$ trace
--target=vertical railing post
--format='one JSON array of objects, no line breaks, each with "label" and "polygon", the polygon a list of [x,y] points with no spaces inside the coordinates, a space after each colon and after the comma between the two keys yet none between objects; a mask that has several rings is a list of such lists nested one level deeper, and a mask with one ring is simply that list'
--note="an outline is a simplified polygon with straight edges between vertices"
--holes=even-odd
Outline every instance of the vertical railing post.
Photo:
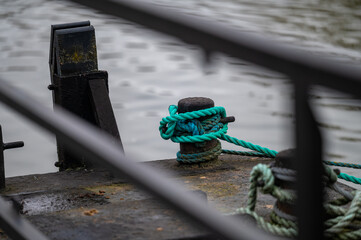
[{"label": "vertical railing post", "polygon": [[322,177],[323,173],[322,156],[322,148],[321,135],[308,101],[308,95],[309,81],[298,77],[294,79],[295,93],[295,100],[296,130],[295,134],[296,140],[296,152],[295,165],[297,172],[297,182],[296,186],[297,194],[296,210],[298,223],[299,234],[297,239],[318,240],[323,239],[323,233],[324,229],[323,222],[324,218],[323,201],[323,194]]}]

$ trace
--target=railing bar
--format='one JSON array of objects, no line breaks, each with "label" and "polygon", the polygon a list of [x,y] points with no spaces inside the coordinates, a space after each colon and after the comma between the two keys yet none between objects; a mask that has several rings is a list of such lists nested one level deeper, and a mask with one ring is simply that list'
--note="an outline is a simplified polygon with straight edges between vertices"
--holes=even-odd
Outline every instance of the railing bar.
[{"label": "railing bar", "polygon": [[129,177],[133,182],[161,199],[165,202],[216,234],[228,239],[279,239],[275,237],[267,234],[253,226],[240,221],[226,218],[194,197],[187,194],[184,189],[169,178],[166,178],[163,173],[139,164],[124,155],[122,151],[112,138],[84,121],[62,109],[56,108],[55,112],[46,108],[41,104],[30,98],[27,94],[16,89],[4,81],[0,79],[0,100],[19,113],[50,132],[55,133],[57,137],[63,141],[66,146],[76,154],[85,156],[95,164],[101,165],[114,173],[115,176]]},{"label": "railing bar", "polygon": [[294,164],[297,170],[297,177],[296,188],[297,192],[296,211],[298,219],[298,226],[299,234],[297,238],[301,240],[305,239],[310,240],[323,240],[323,235],[324,227],[323,223],[324,219],[323,202],[323,191],[322,178],[323,174],[322,155],[322,142],[321,135],[310,106],[308,96],[309,85],[307,81],[296,81],[295,88],[295,108],[296,122],[295,126],[296,146],[296,157]]},{"label": "railing bar", "polygon": [[[298,72],[302,72],[302,74],[309,82],[320,84],[361,97],[361,93],[359,90],[361,86],[361,70],[355,66],[350,66],[316,56],[311,53],[294,49],[269,40],[253,34],[239,31],[214,21],[205,20],[202,18],[183,14],[161,6],[158,6],[140,1],[124,0],[105,0],[101,1],[93,0],[70,0],[72,1],[117,17],[125,19],[139,24],[151,29],[174,36],[188,43],[194,44],[211,51],[217,51],[285,74],[291,76]],[[303,81],[303,79],[298,78],[297,81]],[[344,80],[340,85],[340,79]]]},{"label": "railing bar", "polygon": [[40,232],[22,216],[16,212],[11,203],[6,202],[1,196],[0,199],[0,225],[3,231],[5,231],[10,238],[18,240],[46,240],[49,239]]}]

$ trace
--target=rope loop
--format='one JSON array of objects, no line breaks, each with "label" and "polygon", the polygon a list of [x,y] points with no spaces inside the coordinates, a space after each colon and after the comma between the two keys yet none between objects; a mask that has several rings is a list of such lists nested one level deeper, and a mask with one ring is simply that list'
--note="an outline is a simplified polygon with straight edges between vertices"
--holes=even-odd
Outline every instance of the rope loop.
[{"label": "rope loop", "polygon": [[259,164],[254,167],[253,168],[251,172],[250,182],[254,182],[258,184],[261,183],[261,189],[263,193],[268,194],[274,191],[274,186],[275,188],[274,182],[275,184],[275,179],[270,168],[267,165],[263,164]]},{"label": "rope loop", "polygon": [[[174,142],[179,143],[184,143],[188,142],[191,143],[208,141],[219,138],[221,135],[226,133],[228,129],[227,123],[223,124],[219,122],[221,118],[226,116],[226,113],[224,107],[214,107],[191,112],[181,113],[177,114],[178,107],[172,104],[169,108],[169,112],[170,116],[165,117],[160,121],[160,125],[159,129],[161,137],[166,140],[170,139]],[[203,121],[199,121],[198,119],[205,116],[212,117]]]},{"label": "rope loop", "polygon": [[191,154],[184,154],[180,153],[180,151],[177,152],[177,160],[178,162],[189,163],[195,163],[204,162],[208,161],[221,154],[222,148],[221,149],[221,144],[218,140],[218,142],[215,148],[213,148],[208,151]]},{"label": "rope loop", "polygon": [[[258,226],[271,233],[286,237],[297,237],[298,232],[296,218],[285,213],[279,214],[276,205],[270,215],[271,223],[267,222],[254,211],[257,199],[257,188],[260,188],[262,193],[271,195],[281,202],[295,202],[296,196],[292,192],[281,189],[275,185],[275,174],[282,174],[293,179],[296,171],[283,169],[278,167],[270,167],[264,164],[258,164],[252,169],[250,179],[250,187],[248,195],[247,207],[238,209],[237,212],[252,215],[257,222]],[[325,165],[326,185],[340,193],[342,197],[324,205],[325,211],[327,215],[327,221],[325,221],[325,228],[324,236],[328,239],[337,239],[354,240],[361,239],[361,231],[358,225],[361,219],[361,191],[356,191],[352,193],[345,194],[344,190],[335,187],[337,178],[336,173],[330,168]],[[346,205],[351,202],[349,208],[341,207]]]},{"label": "rope loop", "polygon": [[[177,161],[188,163],[198,163],[207,161],[222,153],[252,156],[257,156],[276,157],[277,151],[272,150],[226,135],[228,128],[228,123],[220,123],[222,118],[226,117],[226,113],[225,108],[220,106],[184,113],[177,113],[178,107],[172,104],[169,108],[169,116],[162,118],[159,128],[160,134],[163,139],[167,140],[169,139],[177,143],[190,143],[201,144],[207,141],[218,139],[223,140],[236,145],[253,150],[254,151],[243,151],[225,150],[220,147],[220,143],[213,149],[206,152],[190,154],[185,154],[177,153]],[[200,120],[200,118],[208,117],[205,119]]]}]

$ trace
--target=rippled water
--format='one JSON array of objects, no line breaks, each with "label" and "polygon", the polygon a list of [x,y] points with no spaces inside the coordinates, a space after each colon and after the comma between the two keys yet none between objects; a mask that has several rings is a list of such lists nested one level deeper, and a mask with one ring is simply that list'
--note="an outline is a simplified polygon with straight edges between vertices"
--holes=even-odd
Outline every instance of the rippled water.
[{"label": "rippled water", "polygon": [[[26,92],[48,107],[52,108],[51,92],[46,89],[49,82],[48,54],[51,24],[88,20],[95,26],[100,69],[109,71],[110,95],[124,146],[127,153],[135,153],[143,161],[174,157],[178,147],[175,143],[163,141],[158,134],[158,125],[161,117],[166,116],[168,105],[177,103],[179,99],[191,96],[204,96],[212,98],[216,104],[226,107],[228,115],[236,116],[236,122],[229,125],[229,135],[277,150],[293,147],[292,130],[294,122],[292,111],[292,94],[290,80],[279,74],[261,69],[240,61],[220,55],[213,57],[211,65],[204,65],[202,54],[196,47],[183,44],[175,39],[155,33],[125,21],[116,19],[66,2],[38,0],[2,1],[0,11],[0,76]],[[186,0],[180,1],[158,0],[153,3],[173,10],[210,18],[233,27],[238,31],[255,32],[313,54],[335,59],[348,64],[361,64],[361,1],[302,1],[280,0],[275,1],[213,0]],[[361,116],[361,103],[351,97],[315,87],[312,92],[313,105],[318,111],[317,115],[326,140],[326,155],[330,160],[361,163],[359,156],[359,148],[361,140],[361,128],[358,123]],[[0,121],[5,141],[25,140],[24,149],[6,151],[6,176],[57,171],[53,165],[57,157],[54,137],[0,105]],[[225,148],[235,148],[225,143]],[[348,173],[358,174],[349,169]]]}]

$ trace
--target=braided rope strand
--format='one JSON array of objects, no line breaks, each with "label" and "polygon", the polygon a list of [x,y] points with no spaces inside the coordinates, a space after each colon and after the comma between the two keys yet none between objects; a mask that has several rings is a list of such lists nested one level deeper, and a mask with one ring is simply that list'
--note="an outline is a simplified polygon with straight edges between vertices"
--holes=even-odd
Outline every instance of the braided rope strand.
[{"label": "braided rope strand", "polygon": [[250,156],[254,156],[263,157],[264,155],[265,154],[257,152],[249,151],[242,151],[230,150],[222,149],[222,153],[236,155]]},{"label": "braided rope strand", "polygon": [[[296,222],[276,213],[274,209],[271,213],[270,218],[272,223],[266,222],[263,217],[259,216],[254,210],[256,205],[257,197],[257,188],[260,188],[261,192],[272,195],[281,202],[288,201],[294,201],[295,195],[290,194],[286,191],[280,191],[276,194],[278,188],[275,185],[273,171],[279,173],[283,172],[290,176],[295,175],[295,171],[286,171],[277,168],[273,169],[263,164],[258,164],[252,169],[250,179],[250,187],[248,195],[247,208],[236,209],[238,213],[249,214],[255,219],[259,227],[271,233],[286,237],[296,237],[298,232]],[[324,205],[327,214],[332,217],[325,222],[326,229],[324,233],[327,239],[356,240],[361,239],[361,230],[350,227],[353,222],[361,220],[361,191],[356,191],[355,193],[351,193],[352,199],[350,200],[343,196],[339,199]],[[336,173],[326,166],[325,167],[327,179],[325,178],[328,185],[332,185],[336,183],[335,179],[337,179]],[[351,200],[351,206],[347,209],[341,207],[338,205],[344,205],[350,202]]]},{"label": "braided rope strand", "polygon": [[351,205],[348,210],[340,220],[334,225],[325,231],[328,235],[328,233],[337,234],[341,233],[355,218],[360,210],[361,204],[361,191],[358,191],[355,196],[353,201],[352,201]]},{"label": "braided rope strand", "polygon": [[348,181],[349,181],[356,184],[361,184],[361,179],[350,175],[344,173],[340,173],[338,176],[338,178]]},{"label": "braided rope strand", "polygon": [[339,162],[327,161],[323,161],[325,164],[334,166],[345,167],[359,169],[361,169],[361,165],[359,164],[345,163]]},{"label": "braided rope strand", "polygon": [[216,147],[211,149],[208,151],[198,153],[190,154],[184,154],[180,153],[180,151],[177,152],[177,161],[187,163],[195,163],[204,162],[208,161],[221,153],[222,149],[221,148],[221,144],[218,140],[217,146]]},{"label": "braided rope strand", "polygon": [[263,217],[259,216],[258,214],[251,210],[247,208],[240,208],[235,211],[238,213],[251,215],[256,221],[258,226],[267,231],[268,232],[278,235],[287,237],[292,238],[296,237],[297,235],[297,230],[293,228],[290,227],[290,228],[278,226],[265,221]]},{"label": "braided rope strand", "polygon": [[274,150],[271,150],[267,148],[262,147],[258,145],[253,144],[249,142],[244,141],[230,136],[225,134],[224,134],[220,137],[221,139],[239,146],[253,150],[264,154],[264,156],[273,157],[275,157],[276,156],[278,152]]}]

